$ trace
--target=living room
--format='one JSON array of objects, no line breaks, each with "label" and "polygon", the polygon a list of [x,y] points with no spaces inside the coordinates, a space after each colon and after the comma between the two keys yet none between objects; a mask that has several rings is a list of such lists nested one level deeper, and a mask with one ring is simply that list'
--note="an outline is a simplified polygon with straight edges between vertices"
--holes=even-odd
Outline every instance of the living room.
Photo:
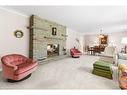
[{"label": "living room", "polygon": [[[126,80],[126,66],[119,67],[120,63],[126,64],[127,60],[126,55],[126,47],[125,49],[126,43],[127,32],[126,23],[127,7],[117,6],[6,6],[0,7],[1,31],[5,31],[0,33],[0,41],[1,45],[0,50],[0,58],[2,58],[6,55],[11,54],[19,54],[31,59],[36,60],[37,64],[35,70],[31,71],[32,75],[28,78],[22,81],[9,83],[13,81],[7,81],[9,75],[9,71],[3,71],[5,67],[1,65],[4,63],[2,61],[0,65],[1,70],[0,77],[0,83],[1,85],[0,89],[122,89],[126,89],[127,83],[119,82],[122,75],[118,75],[118,67],[123,71],[122,73]],[[108,56],[104,57],[105,62],[109,61],[110,66],[107,67],[110,69],[112,68],[111,72],[109,71],[105,71],[112,74],[107,74],[108,78],[104,76],[106,74],[98,75],[92,73],[94,67],[94,63],[98,62],[102,56],[103,53],[107,47],[115,47],[115,56],[120,57],[115,59]],[[81,54],[73,55],[70,50],[75,48],[79,50]],[[95,46],[100,46],[104,48],[102,49],[99,47],[95,52]],[[27,74],[23,74],[23,78],[26,77]],[[109,79],[109,75],[114,78]],[[90,50],[86,47],[89,46]],[[18,80],[18,77],[14,78]]]}]

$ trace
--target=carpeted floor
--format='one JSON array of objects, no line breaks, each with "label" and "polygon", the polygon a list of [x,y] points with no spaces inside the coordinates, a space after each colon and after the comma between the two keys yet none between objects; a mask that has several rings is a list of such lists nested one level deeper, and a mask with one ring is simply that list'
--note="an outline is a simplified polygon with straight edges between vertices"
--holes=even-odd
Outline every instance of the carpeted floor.
[{"label": "carpeted floor", "polygon": [[97,76],[92,74],[92,66],[95,61],[99,59],[98,58],[97,56],[92,56],[84,55],[79,58],[66,58],[61,60],[55,61],[45,64],[40,64],[37,70],[33,73],[31,77],[21,82],[15,83],[8,83],[4,78],[3,80],[2,76],[0,72],[0,89],[119,89],[117,73],[117,67],[115,66],[113,66],[113,80],[108,79],[103,77]]}]

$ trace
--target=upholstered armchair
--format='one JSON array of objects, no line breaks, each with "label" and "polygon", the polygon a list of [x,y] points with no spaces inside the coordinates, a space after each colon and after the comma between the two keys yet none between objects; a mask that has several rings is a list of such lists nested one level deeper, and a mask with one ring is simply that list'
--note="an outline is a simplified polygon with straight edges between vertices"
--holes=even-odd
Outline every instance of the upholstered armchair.
[{"label": "upholstered armchair", "polygon": [[27,77],[28,76],[30,76],[33,71],[35,71],[38,65],[37,61],[36,61],[32,59],[30,59],[22,55],[16,54],[11,54],[9,55],[4,56],[1,58],[2,64],[2,71],[3,77],[9,80],[15,81],[19,81]]},{"label": "upholstered armchair", "polygon": [[73,58],[77,58],[81,56],[79,55],[83,55],[82,54],[79,50],[75,48],[71,48],[70,51],[70,53]]},{"label": "upholstered armchair", "polygon": [[126,89],[127,91],[127,65],[125,64],[120,64],[118,67],[118,79],[119,85],[121,89]]},{"label": "upholstered armchair", "polygon": [[117,63],[117,58],[118,60],[117,55],[116,47],[111,46],[107,46],[104,51],[103,53],[99,54],[100,56],[100,60],[107,61],[113,63]]}]

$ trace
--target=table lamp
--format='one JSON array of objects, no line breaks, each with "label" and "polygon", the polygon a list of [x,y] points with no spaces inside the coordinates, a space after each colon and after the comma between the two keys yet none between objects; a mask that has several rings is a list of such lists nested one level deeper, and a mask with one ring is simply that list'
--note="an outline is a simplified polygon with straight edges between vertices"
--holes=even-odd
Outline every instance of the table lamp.
[{"label": "table lamp", "polygon": [[126,53],[127,45],[126,47],[127,43],[127,37],[123,37],[121,41],[121,43],[125,45],[124,52],[125,53]]}]

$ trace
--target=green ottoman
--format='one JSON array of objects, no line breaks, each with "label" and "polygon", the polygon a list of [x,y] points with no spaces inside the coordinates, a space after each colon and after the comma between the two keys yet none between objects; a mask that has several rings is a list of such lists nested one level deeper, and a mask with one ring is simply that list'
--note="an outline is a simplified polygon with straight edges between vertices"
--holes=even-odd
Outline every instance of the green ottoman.
[{"label": "green ottoman", "polygon": [[100,61],[96,61],[93,65],[93,69],[92,73],[96,75],[97,75],[111,79],[113,79],[112,75],[113,71],[112,70],[112,66],[111,68],[112,64],[111,63],[99,60]]}]

